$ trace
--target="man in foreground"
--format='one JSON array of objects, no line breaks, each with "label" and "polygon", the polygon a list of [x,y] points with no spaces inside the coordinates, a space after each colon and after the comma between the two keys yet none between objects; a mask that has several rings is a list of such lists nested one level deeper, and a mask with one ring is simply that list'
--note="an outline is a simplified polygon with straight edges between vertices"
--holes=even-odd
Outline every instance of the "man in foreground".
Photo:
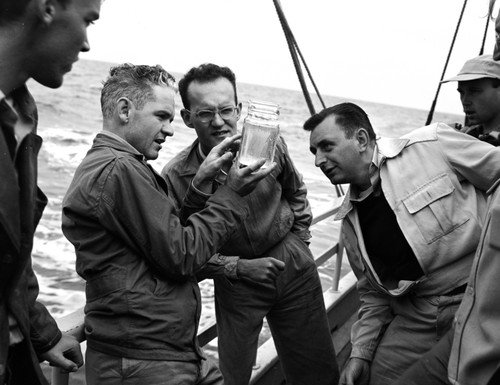
[{"label": "man in foreground", "polygon": [[[500,190],[497,184],[489,190],[490,195],[487,210],[487,216],[484,223],[480,241],[477,249],[467,287],[462,303],[456,314],[456,319],[453,330],[409,369],[404,374],[395,384],[402,385],[413,385],[422,384],[425,378],[425,384],[434,385],[495,385],[500,383],[500,335],[497,330],[500,322],[500,308],[498,301],[500,294],[499,276],[500,272],[500,238],[498,234],[500,226]],[[497,38],[493,56],[495,60],[500,60],[500,11],[495,26]],[[493,9],[494,0],[490,4],[490,15]]]},{"label": "man in foreground", "polygon": [[[173,135],[171,123],[175,114],[174,96],[176,92],[175,79],[159,66],[137,66],[126,64],[111,69],[102,91],[103,132],[98,133],[91,148],[77,170],[63,202],[63,232],[76,249],[76,270],[86,281],[85,329],[87,338],[86,375],[88,385],[123,384],[222,384],[222,377],[215,365],[205,360],[196,338],[201,306],[200,291],[194,275],[247,217],[249,208],[242,197],[253,189],[258,181],[271,173],[274,168],[256,171],[264,162],[255,163],[241,169],[231,168],[225,184],[207,202],[204,210],[188,218],[185,227],[181,225],[164,180],[146,161],[157,158],[165,139]],[[207,179],[212,180],[220,169],[231,164],[232,154],[228,149],[236,144],[238,135],[225,140],[210,153],[201,167],[200,177],[193,178],[193,188],[203,190]]]},{"label": "man in foreground", "polygon": [[310,133],[310,148],[315,157],[315,163],[333,184],[350,183],[350,188],[336,218],[343,221],[343,237],[350,264],[357,277],[361,304],[358,321],[354,324],[351,332],[352,350],[351,357],[342,373],[340,384],[389,384],[401,375],[411,364],[432,347],[450,328],[464,291],[486,212],[486,191],[494,186],[500,177],[500,150],[440,123],[418,129],[399,139],[376,138],[368,116],[359,106],[351,103],[343,103],[328,108],[313,116],[303,125]]},{"label": "man in foreground", "polygon": [[73,338],[62,334],[45,307],[37,301],[38,284],[32,268],[31,254],[35,230],[48,200],[37,186],[37,156],[42,140],[36,133],[38,119],[36,105],[25,84],[31,78],[49,88],[57,88],[62,84],[64,75],[78,58],[78,54],[89,50],[86,32],[87,27],[99,17],[101,0],[2,0],[0,4],[0,384],[48,384],[40,369],[39,361],[45,360],[68,371],[75,371],[83,363],[79,343]]},{"label": "man in foreground", "polygon": [[[235,232],[218,250],[219,254],[208,263],[202,275],[214,278],[216,315],[217,319],[219,363],[226,385],[247,385],[250,379],[264,317],[269,324],[287,383],[294,384],[338,384],[338,370],[324,305],[322,289],[315,263],[307,244],[310,238],[309,227],[312,218],[304,184],[290,157],[284,140],[279,138],[274,159],[277,166],[270,176],[260,183],[245,199],[252,211]],[[228,68],[209,63],[190,69],[178,84],[184,108],[181,115],[186,125],[196,130],[198,138],[169,162],[162,171],[178,207],[195,211],[201,210],[210,195],[192,191],[192,179],[203,170],[200,165],[211,150],[228,137],[236,133],[241,106],[237,99],[235,74]],[[216,194],[226,172],[223,168],[211,186]],[[184,199],[193,192],[197,193],[199,200],[196,207]],[[219,265],[230,274],[221,274]]]},{"label": "man in foreground", "polygon": [[458,90],[468,126],[463,127],[461,131],[492,144],[496,146],[500,145],[500,62],[494,61],[492,55],[482,55],[467,61],[457,76],[451,78],[443,81],[443,83],[454,81],[458,81]]}]

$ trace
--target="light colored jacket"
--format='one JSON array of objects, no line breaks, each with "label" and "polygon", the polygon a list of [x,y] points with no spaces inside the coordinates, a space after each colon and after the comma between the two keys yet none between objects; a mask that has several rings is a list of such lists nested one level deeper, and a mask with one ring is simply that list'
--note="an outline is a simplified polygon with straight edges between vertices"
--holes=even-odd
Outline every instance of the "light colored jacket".
[{"label": "light colored jacket", "polygon": [[450,382],[455,385],[486,385],[500,365],[500,308],[499,304],[500,292],[500,237],[498,233],[500,228],[500,189],[497,187],[490,199],[483,231],[473,264],[469,281],[462,303],[456,315],[453,343],[449,361],[448,374]]},{"label": "light colored jacket", "polygon": [[377,142],[376,165],[379,169],[382,190],[397,219],[399,225],[425,274],[417,282],[400,281],[397,288],[390,290],[382,285],[367,256],[356,211],[350,200],[352,193],[350,189],[336,217],[343,220],[343,236],[350,264],[358,279],[358,289],[361,301],[359,317],[352,330],[352,357],[371,359],[386,326],[393,318],[390,306],[391,298],[403,295],[413,289],[417,295],[437,295],[444,294],[466,283],[470,270],[474,253],[478,243],[486,210],[486,192],[500,177],[500,149],[456,131],[444,124],[434,124],[413,131],[399,139],[380,138]]}]

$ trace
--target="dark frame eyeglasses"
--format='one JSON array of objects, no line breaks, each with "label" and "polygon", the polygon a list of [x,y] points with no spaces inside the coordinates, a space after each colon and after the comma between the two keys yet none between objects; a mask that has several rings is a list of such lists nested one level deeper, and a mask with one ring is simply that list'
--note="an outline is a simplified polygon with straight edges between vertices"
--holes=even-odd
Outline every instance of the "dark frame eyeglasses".
[{"label": "dark frame eyeglasses", "polygon": [[228,120],[233,118],[238,110],[238,106],[226,106],[219,109],[211,110],[200,110],[196,112],[191,112],[189,109],[185,109],[188,113],[193,114],[198,118],[200,122],[204,123],[208,123],[212,121],[217,113],[223,120]]}]

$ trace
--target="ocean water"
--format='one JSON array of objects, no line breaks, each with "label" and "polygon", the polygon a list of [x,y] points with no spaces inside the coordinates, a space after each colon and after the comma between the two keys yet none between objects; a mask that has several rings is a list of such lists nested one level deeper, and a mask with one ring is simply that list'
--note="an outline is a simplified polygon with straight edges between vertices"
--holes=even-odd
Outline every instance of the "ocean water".
[{"label": "ocean water", "polygon": [[[112,64],[100,62],[82,60],[75,65],[73,71],[66,76],[64,86],[56,90],[49,90],[31,81],[29,87],[39,105],[39,134],[45,139],[39,158],[39,184],[48,197],[49,202],[37,230],[33,253],[33,263],[40,285],[40,299],[57,318],[85,305],[84,282],[75,272],[75,258],[73,246],[65,239],[61,231],[61,203],[74,171],[90,147],[95,134],[101,130],[100,95],[101,86]],[[280,105],[280,130],[288,145],[292,157],[308,188],[308,194],[314,213],[339,203],[334,187],[314,165],[314,159],[309,150],[309,134],[302,129],[302,124],[310,116],[301,92],[249,84],[238,84],[239,97],[244,106],[243,116],[246,115],[246,102],[250,99],[270,101]],[[358,104],[367,111],[377,132],[383,135],[396,137],[425,124],[427,111],[353,100],[349,100]],[[175,132],[173,138],[168,138],[158,159],[150,163],[159,172],[165,163],[179,151],[195,140],[195,131],[184,126],[178,113],[173,124]],[[324,249],[337,238],[338,224],[331,221],[313,228],[312,250],[316,253]],[[212,302],[213,294],[210,280],[206,280],[200,285],[204,302],[202,325],[214,318]],[[331,285],[332,263],[321,268],[320,274],[325,291]],[[446,114],[435,114],[435,121],[460,122],[461,116]],[[328,106],[347,100],[340,97],[322,96]],[[178,95],[176,104],[178,112],[182,104]],[[344,263],[343,270],[348,271],[348,265]],[[319,101],[316,108],[320,109]]]}]

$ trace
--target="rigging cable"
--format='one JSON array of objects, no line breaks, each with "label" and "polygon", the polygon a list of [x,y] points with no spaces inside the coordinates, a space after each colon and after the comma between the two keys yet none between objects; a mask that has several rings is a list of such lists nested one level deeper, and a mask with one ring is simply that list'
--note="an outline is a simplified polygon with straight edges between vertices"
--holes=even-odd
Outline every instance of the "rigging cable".
[{"label": "rigging cable", "polygon": [[484,51],[484,48],[487,35],[488,27],[489,27],[490,15],[488,15],[487,19],[484,33],[482,43],[480,50],[479,55],[483,55]]},{"label": "rigging cable", "polygon": [[[305,99],[311,115],[315,114],[315,109],[304,78],[300,60],[301,60],[303,64],[311,83],[315,90],[317,96],[323,108],[327,108],[314,81],[311,73],[300,50],[284,14],[279,0],[273,0],[282,28],[284,32],[292,59],[302,90]],[[341,185],[334,185],[336,190],[337,196],[339,197],[345,195]]]},{"label": "rigging cable", "polygon": [[441,82],[444,78],[449,61],[454,45],[458,32],[467,3],[467,0],[464,0],[464,2],[460,16],[458,21],[452,41],[448,54],[445,64],[437,90],[430,110],[427,118],[426,125],[429,125],[432,121],[433,116],[437,101],[441,86]]},{"label": "rigging cable", "polygon": [[280,22],[286,38],[289,49],[299,81],[311,115],[315,113],[314,106],[306,85],[300,61],[301,61],[305,68],[308,76],[323,107],[326,108],[325,104],[313,79],[310,71],[300,50],[284,14],[279,0],[273,0]]}]

